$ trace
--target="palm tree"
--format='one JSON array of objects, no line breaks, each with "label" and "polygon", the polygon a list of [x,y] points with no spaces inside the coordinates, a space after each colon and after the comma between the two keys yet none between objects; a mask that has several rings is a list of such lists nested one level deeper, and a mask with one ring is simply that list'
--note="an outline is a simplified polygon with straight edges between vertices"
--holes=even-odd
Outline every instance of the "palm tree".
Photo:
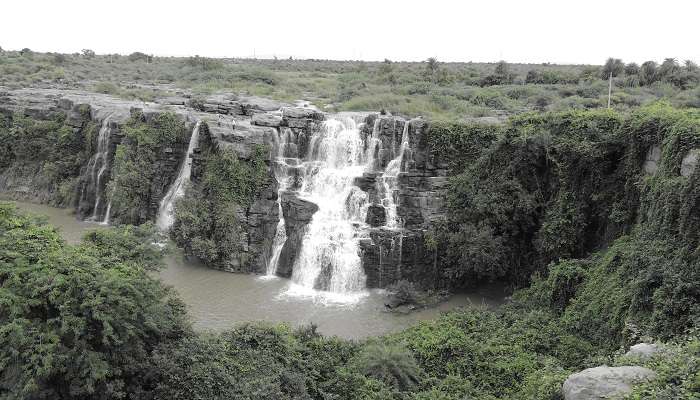
[{"label": "palm tree", "polygon": [[411,352],[405,347],[400,345],[370,344],[352,360],[351,364],[354,370],[368,377],[379,380],[401,391],[406,391],[416,386],[420,380],[422,372]]}]

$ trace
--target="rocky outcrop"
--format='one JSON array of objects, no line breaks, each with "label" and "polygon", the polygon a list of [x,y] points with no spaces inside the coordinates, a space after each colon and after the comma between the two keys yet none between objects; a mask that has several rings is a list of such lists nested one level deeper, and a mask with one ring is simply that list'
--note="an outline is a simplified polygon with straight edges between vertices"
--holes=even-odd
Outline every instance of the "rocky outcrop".
[{"label": "rocky outcrop", "polygon": [[680,172],[683,177],[688,177],[692,174],[696,167],[700,158],[700,149],[691,149],[683,158],[681,164]]},{"label": "rocky outcrop", "polygon": [[293,270],[293,265],[301,248],[303,239],[307,226],[318,209],[317,205],[306,200],[301,199],[292,193],[283,193],[281,199],[281,206],[285,223],[285,228],[287,239],[281,251],[276,273],[280,276],[287,277],[291,277]]},{"label": "rocky outcrop", "polygon": [[661,158],[661,146],[652,146],[649,150],[644,161],[643,165],[643,169],[646,174],[650,175],[654,175],[658,170]]},{"label": "rocky outcrop", "polygon": [[563,385],[563,391],[565,400],[583,400],[616,398],[631,393],[633,385],[652,380],[656,377],[656,373],[649,369],[637,366],[622,366],[618,367],[598,366],[600,367],[590,368],[571,375],[567,378]]},{"label": "rocky outcrop", "polygon": [[625,354],[626,357],[630,357],[642,359],[647,359],[655,356],[663,352],[663,347],[659,345],[655,344],[644,343],[640,343],[632,346],[630,348]]}]

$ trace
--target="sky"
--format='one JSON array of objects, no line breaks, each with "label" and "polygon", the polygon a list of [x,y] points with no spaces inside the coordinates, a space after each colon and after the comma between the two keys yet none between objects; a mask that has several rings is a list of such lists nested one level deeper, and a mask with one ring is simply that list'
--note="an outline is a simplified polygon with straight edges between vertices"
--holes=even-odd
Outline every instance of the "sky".
[{"label": "sky", "polygon": [[200,0],[193,1],[129,0],[3,0],[0,10],[0,47],[15,50],[27,47],[36,51],[73,53],[88,47],[100,54],[114,53],[127,54],[137,51],[163,56],[250,57],[266,58],[279,57],[366,60],[421,61],[434,56],[440,61],[491,62],[500,60],[529,63],[602,64],[607,57],[613,56],[626,62],[661,61],[667,57],[700,61],[700,0],[483,0],[479,1],[415,0],[292,0],[282,1],[260,0],[230,1]]}]

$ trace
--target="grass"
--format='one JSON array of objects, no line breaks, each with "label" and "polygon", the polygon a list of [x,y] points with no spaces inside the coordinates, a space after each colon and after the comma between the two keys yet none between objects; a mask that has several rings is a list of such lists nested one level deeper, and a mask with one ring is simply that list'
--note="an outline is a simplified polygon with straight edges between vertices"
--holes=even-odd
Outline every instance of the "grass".
[{"label": "grass", "polygon": [[[556,111],[605,107],[607,103],[607,82],[599,79],[598,66],[535,64],[508,64],[512,83],[481,87],[486,76],[493,76],[497,65],[493,63],[438,63],[436,72],[428,73],[426,62],[368,62],[356,61],[220,59],[156,57],[149,62],[143,59],[134,61],[125,56],[96,56],[89,59],[79,55],[59,55],[51,53],[37,53],[21,55],[17,52],[0,53],[0,85],[11,88],[34,86],[87,89],[131,99],[151,100],[179,90],[195,95],[204,95],[224,91],[267,97],[287,101],[305,99],[328,111],[355,110],[385,110],[403,115],[455,120],[473,117],[513,115],[529,111]],[[700,107],[700,88],[696,79],[690,88],[683,90],[668,83],[658,82],[646,87],[631,86],[626,76],[615,77],[612,103],[615,109],[624,110],[664,99],[677,106]],[[541,76],[561,78],[560,83],[525,83],[529,71],[535,71]]]}]

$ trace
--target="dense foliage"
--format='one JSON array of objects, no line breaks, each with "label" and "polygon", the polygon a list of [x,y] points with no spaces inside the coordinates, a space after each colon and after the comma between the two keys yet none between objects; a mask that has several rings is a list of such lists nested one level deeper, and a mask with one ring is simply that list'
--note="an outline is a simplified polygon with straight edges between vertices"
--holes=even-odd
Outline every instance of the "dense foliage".
[{"label": "dense foliage", "polygon": [[[189,133],[181,119],[171,113],[160,113],[147,121],[142,114],[136,113],[123,127],[124,138],[116,149],[111,181],[108,190],[108,195],[112,200],[112,213],[119,222],[126,223],[143,223],[154,217],[156,211],[150,205],[158,202],[174,179],[177,172],[176,168],[164,168],[174,149],[180,150],[174,154],[185,153]],[[175,166],[179,160],[178,156]]]},{"label": "dense foliage", "polygon": [[240,247],[245,233],[241,224],[241,218],[245,216],[248,208],[268,180],[268,169],[264,160],[266,149],[262,146],[257,146],[249,160],[241,160],[234,151],[228,149],[203,151],[205,168],[200,182],[188,188],[184,197],[177,202],[175,212],[175,221],[171,231],[171,237],[187,254],[195,256],[214,266],[222,266],[231,259],[231,255],[240,251]]},{"label": "dense foliage", "polygon": [[[80,170],[93,153],[93,137],[96,133],[96,127],[91,122],[78,129],[67,124],[65,115],[57,112],[46,121],[18,113],[12,114],[0,114],[0,169],[5,186],[28,186],[33,191],[47,193],[49,197],[41,200],[55,205],[68,206],[74,203]],[[89,120],[89,107],[82,110],[84,119]],[[21,197],[21,193],[16,194]]]},{"label": "dense foliage", "polygon": [[126,228],[92,233],[86,237],[84,244],[74,247],[65,245],[54,228],[36,223],[33,218],[17,214],[10,205],[0,203],[0,399],[112,399],[128,397],[148,389],[150,372],[147,368],[151,353],[157,345],[179,338],[190,330],[184,316],[184,305],[167,289],[146,273],[146,267],[153,265],[143,255],[154,251],[133,251],[130,242],[150,236],[145,228]]}]

